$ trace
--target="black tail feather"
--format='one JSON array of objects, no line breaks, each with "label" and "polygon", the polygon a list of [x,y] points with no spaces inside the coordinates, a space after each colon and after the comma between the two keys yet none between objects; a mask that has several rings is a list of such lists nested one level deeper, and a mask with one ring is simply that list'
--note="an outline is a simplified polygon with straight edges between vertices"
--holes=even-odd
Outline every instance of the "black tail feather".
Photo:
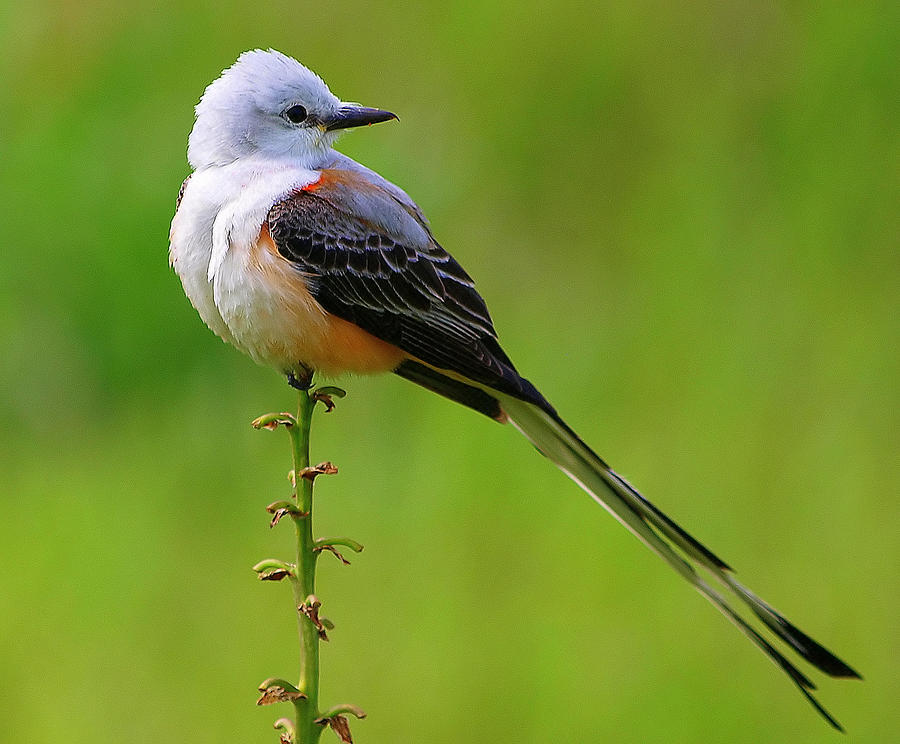
[{"label": "black tail feather", "polygon": [[439,372],[423,364],[412,361],[405,361],[395,370],[396,374],[441,395],[473,409],[496,420],[502,420],[503,413],[498,400],[479,388],[466,384]]},{"label": "black tail feather", "polygon": [[538,392],[509,394],[474,381],[470,384],[421,363],[407,360],[394,371],[401,376],[499,421],[504,421],[507,415],[538,449],[574,480],[711,602],[787,675],[808,701],[833,728],[843,731],[841,726],[813,695],[814,684],[697,573],[701,567],[737,596],[769,630],[813,666],[834,677],[861,678],[855,670],[784,618],[780,613],[737,581],[729,565],[692,536],[643,496],[621,476],[614,471],[581,440]]}]

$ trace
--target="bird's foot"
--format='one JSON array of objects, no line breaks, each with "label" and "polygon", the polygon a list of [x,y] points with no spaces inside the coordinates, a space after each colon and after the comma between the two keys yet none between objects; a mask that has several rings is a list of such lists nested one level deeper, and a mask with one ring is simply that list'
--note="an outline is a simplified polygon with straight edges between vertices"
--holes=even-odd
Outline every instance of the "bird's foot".
[{"label": "bird's foot", "polygon": [[287,372],[287,381],[290,386],[300,391],[308,391],[312,385],[313,375],[313,370],[304,365],[300,364],[296,373],[292,371]]}]

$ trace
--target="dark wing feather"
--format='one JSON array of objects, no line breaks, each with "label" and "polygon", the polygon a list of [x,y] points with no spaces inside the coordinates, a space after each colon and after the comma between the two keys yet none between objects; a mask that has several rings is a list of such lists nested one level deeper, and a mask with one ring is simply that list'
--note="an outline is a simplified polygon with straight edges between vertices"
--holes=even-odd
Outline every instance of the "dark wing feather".
[{"label": "dark wing feather", "polygon": [[319,192],[299,191],[272,207],[267,218],[268,230],[280,254],[294,264],[307,278],[311,293],[327,311],[400,348],[426,364],[455,373],[552,410],[547,402],[528,381],[521,377],[499,345],[489,312],[467,272],[433,239],[421,248],[404,244],[369,222],[342,209]]}]

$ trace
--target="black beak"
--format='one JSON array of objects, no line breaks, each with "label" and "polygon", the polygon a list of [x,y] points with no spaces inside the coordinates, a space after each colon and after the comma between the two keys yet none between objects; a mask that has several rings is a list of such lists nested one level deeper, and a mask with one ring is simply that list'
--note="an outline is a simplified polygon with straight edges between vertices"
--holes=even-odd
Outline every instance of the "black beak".
[{"label": "black beak", "polygon": [[334,130],[374,124],[400,118],[393,113],[380,109],[349,105],[345,105],[339,108],[334,116],[324,122],[325,129],[329,131]]}]

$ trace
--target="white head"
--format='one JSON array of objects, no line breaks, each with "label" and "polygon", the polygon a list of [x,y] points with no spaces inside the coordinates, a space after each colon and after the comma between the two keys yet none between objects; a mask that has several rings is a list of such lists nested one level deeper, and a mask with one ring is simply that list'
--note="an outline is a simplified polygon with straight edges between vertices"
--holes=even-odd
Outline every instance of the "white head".
[{"label": "white head", "polygon": [[193,169],[231,163],[239,158],[256,155],[274,159],[291,159],[311,169],[322,163],[341,129],[396,118],[393,113],[342,102],[332,94],[322,79],[294,59],[274,50],[246,51],[207,88],[196,108],[196,120],[189,138],[188,159]]}]

